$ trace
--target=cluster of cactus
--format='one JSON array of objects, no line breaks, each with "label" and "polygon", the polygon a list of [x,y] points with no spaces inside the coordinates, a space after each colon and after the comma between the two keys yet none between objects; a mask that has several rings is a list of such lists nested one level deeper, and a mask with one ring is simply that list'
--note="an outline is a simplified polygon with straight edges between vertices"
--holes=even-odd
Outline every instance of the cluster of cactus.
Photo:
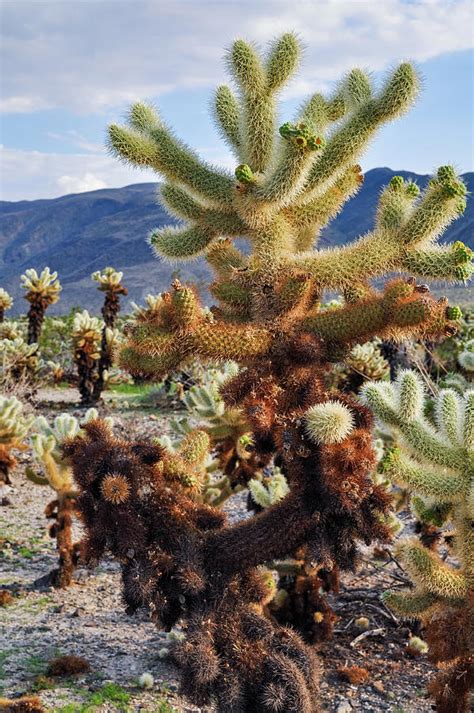
[{"label": "cluster of cactus", "polygon": [[434,400],[433,422],[426,417],[428,397],[421,377],[415,371],[403,371],[394,384],[367,384],[363,390],[363,398],[382,422],[397,432],[401,438],[400,447],[391,449],[384,459],[384,472],[388,478],[407,487],[415,493],[411,504],[419,518],[425,522],[439,526],[451,522],[453,527],[445,532],[457,563],[445,562],[435,549],[427,547],[415,537],[402,541],[397,550],[415,586],[412,592],[391,591],[384,595],[385,602],[403,617],[420,619],[425,626],[430,658],[440,664],[440,672],[430,686],[440,713],[469,711],[469,692],[474,683],[474,533],[473,529],[474,515],[474,391],[467,389],[462,397],[452,388],[441,389]]},{"label": "cluster of cactus", "polygon": [[363,383],[367,380],[386,380],[390,378],[390,364],[381,352],[381,345],[379,340],[375,339],[362,344],[355,345],[346,356],[343,364],[336,366],[333,371],[331,386],[337,389],[347,392],[357,393]]},{"label": "cluster of cactus", "polygon": [[96,317],[92,316],[85,310],[76,314],[73,321],[71,334],[73,351],[73,360],[76,365],[78,376],[78,386],[81,397],[81,404],[88,405],[95,403],[99,400],[103,388],[108,378],[108,370],[100,368],[105,365],[101,360],[102,353],[112,354],[118,343],[120,336],[117,329],[106,327],[103,321]]},{"label": "cluster of cactus", "polygon": [[16,463],[13,451],[21,451],[26,449],[26,438],[29,430],[34,420],[34,416],[27,416],[24,412],[24,405],[14,396],[8,398],[0,395],[0,483],[11,484],[10,474]]},{"label": "cluster of cactus", "polygon": [[20,384],[29,389],[33,389],[40,368],[42,364],[39,353],[39,348],[37,343],[27,344],[22,337],[15,337],[13,338],[6,338],[0,339],[0,353],[1,357],[0,366],[0,382],[4,387],[8,387],[12,384],[18,385]]},{"label": "cluster of cactus", "polygon": [[[170,489],[164,448],[117,440],[99,422],[86,427],[87,435],[66,445],[81,494],[78,501],[85,523],[89,557],[95,560],[107,547],[122,564],[124,593],[130,607],[147,606],[158,623],[171,628],[179,619],[185,622],[186,638],[173,653],[182,670],[182,692],[199,705],[215,704],[217,710],[310,712],[316,708],[318,665],[313,653],[292,630],[274,625],[263,613],[273,591],[259,569],[266,563],[300,554],[319,570],[352,569],[358,561],[357,541],[388,540],[392,534],[385,520],[391,497],[370,476],[375,463],[371,412],[349,395],[327,391],[325,376],[357,344],[373,339],[432,338],[456,332],[459,311],[436,299],[415,279],[394,278],[379,293],[368,281],[392,271],[461,282],[471,276],[471,252],[461,244],[438,246],[435,240],[466,206],[466,188],[451,166],[441,167],[422,196],[415,185],[396,176],[380,197],[374,230],[352,243],[333,249],[312,249],[321,229],[363,182],[357,160],[376,130],[408,109],[417,94],[419,81],[413,67],[405,62],[394,71],[380,91],[374,91],[370,77],[360,70],[351,71],[330,99],[316,93],[303,106],[294,122],[277,131],[275,97],[299,64],[300,48],[293,34],[276,39],[262,59],[254,47],[239,39],[231,48],[227,61],[240,92],[237,98],[228,86],[217,89],[214,112],[220,129],[236,155],[235,176],[204,163],[170,131],[151,108],[140,103],[131,108],[126,129],[113,124],[109,131],[110,150],[131,164],[154,169],[166,179],[160,192],[167,209],[187,224],[155,230],[149,239],[157,254],[172,261],[204,254],[216,277],[209,289],[218,304],[209,311],[203,308],[195,290],[175,281],[147,313],[127,327],[120,362],[129,372],[160,377],[193,359],[237,362],[242,369],[219,388],[226,408],[239,408],[250,430],[254,453],[277,464],[289,485],[288,495],[256,515],[232,526],[218,509],[198,503],[180,482]],[[340,290],[345,302],[334,310],[319,309],[324,290]],[[106,482],[119,478],[120,501],[108,498]],[[231,241],[244,235],[250,242],[251,255],[243,254]]]},{"label": "cluster of cactus", "polygon": [[12,298],[9,294],[4,288],[0,288],[0,324],[4,321],[5,310],[6,311],[12,308],[13,302]]},{"label": "cluster of cactus", "polygon": [[21,276],[22,288],[26,290],[25,299],[31,304],[28,313],[28,344],[38,343],[46,310],[49,306],[56,303],[59,299],[59,294],[62,288],[58,279],[57,272],[51,272],[49,267],[45,267],[39,275],[35,269],[30,268]]},{"label": "cluster of cactus", "polygon": [[120,295],[127,295],[129,290],[121,284],[123,273],[117,271],[112,267],[107,267],[101,271],[97,271],[92,274],[92,279],[98,282],[98,289],[104,293],[104,303],[101,310],[104,322],[102,330],[101,348],[94,388],[92,395],[92,401],[96,402],[100,399],[105,383],[107,377],[107,373],[111,368],[113,361],[113,351],[115,338],[113,337],[118,315],[120,310]]},{"label": "cluster of cactus", "polygon": [[[49,574],[52,585],[63,589],[71,583],[74,569],[77,563],[79,550],[78,545],[73,545],[72,534],[72,525],[77,494],[72,475],[71,467],[63,457],[61,447],[67,440],[75,438],[79,433],[83,425],[98,418],[97,410],[90,408],[80,423],[73,415],[65,414],[58,415],[51,426],[45,417],[41,416],[36,419],[33,426],[34,433],[30,437],[33,456],[41,467],[41,474],[30,468],[25,469],[27,478],[38,485],[51,487],[55,492],[55,497],[46,507],[45,512],[46,518],[55,520],[49,530],[50,536],[56,539],[59,558],[58,568]],[[108,424],[112,426],[112,419],[107,419]]]}]

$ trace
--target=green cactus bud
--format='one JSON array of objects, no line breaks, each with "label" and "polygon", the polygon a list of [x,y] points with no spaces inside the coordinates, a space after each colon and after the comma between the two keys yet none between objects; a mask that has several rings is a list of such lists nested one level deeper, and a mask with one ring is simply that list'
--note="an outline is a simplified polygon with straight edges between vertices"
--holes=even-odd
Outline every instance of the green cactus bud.
[{"label": "green cactus bud", "polygon": [[394,190],[402,190],[405,184],[404,180],[402,176],[396,175],[391,180],[389,186]]},{"label": "green cactus bud", "polygon": [[255,176],[250,167],[246,164],[240,164],[235,170],[235,175],[238,181],[245,184],[251,184],[255,182]]},{"label": "green cactus bud", "polygon": [[458,306],[448,306],[445,311],[446,319],[455,321],[457,320],[461,320],[463,315],[461,308]]}]

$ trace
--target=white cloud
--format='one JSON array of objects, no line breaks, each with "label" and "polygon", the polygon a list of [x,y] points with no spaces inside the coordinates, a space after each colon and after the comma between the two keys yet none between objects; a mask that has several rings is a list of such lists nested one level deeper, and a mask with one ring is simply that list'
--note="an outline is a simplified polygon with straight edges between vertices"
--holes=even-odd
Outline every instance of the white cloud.
[{"label": "white cloud", "polygon": [[294,96],[337,79],[343,71],[354,65],[381,69],[403,57],[423,61],[444,53],[469,48],[473,45],[472,31],[473,7],[470,0],[382,0],[305,0],[289,3],[284,0],[240,0],[236,2],[165,0],[116,1],[112,0],[44,0],[40,2],[3,0],[3,111],[29,112],[41,108],[64,107],[79,113],[86,113],[126,104],[138,98],[156,97],[172,89],[211,86],[225,79],[220,56],[237,34],[263,43],[288,28],[297,31],[308,48],[299,82],[290,93]]},{"label": "white cloud", "polygon": [[[19,150],[0,146],[0,199],[9,201],[34,200],[41,198],[52,198],[71,193],[76,193],[110,187],[118,187],[141,182],[156,182],[161,179],[153,171],[127,167],[104,152],[66,154]],[[218,165],[233,167],[235,163],[227,153],[214,147],[202,147],[199,153],[207,160]]]},{"label": "white cloud", "polygon": [[101,189],[107,187],[107,182],[89,171],[82,176],[74,176],[66,175],[60,176],[57,180],[57,184],[62,194],[79,193]]}]

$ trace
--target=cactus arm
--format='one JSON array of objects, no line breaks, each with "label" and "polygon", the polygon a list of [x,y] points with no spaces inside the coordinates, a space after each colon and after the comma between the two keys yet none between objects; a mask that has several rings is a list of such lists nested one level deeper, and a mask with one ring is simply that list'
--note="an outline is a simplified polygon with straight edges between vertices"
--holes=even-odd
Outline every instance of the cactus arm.
[{"label": "cactus arm", "polygon": [[271,92],[276,92],[280,90],[297,70],[300,59],[301,51],[296,35],[290,32],[284,34],[271,44],[266,58],[265,65],[267,89]]},{"label": "cactus arm", "polygon": [[432,607],[437,602],[437,598],[434,594],[423,591],[417,592],[403,592],[385,591],[382,596],[383,602],[401,616],[407,618],[420,618],[428,614]]},{"label": "cactus arm", "polygon": [[406,63],[399,66],[387,83],[379,97],[366,101],[359,107],[339,130],[335,132],[328,143],[320,160],[314,165],[309,174],[304,192],[301,196],[300,202],[307,202],[317,195],[323,193],[329,185],[333,184],[350,163],[356,163],[357,159],[365,148],[375,132],[382,124],[393,119],[407,110],[413,102],[418,92],[419,80],[412,66]]},{"label": "cactus arm", "polygon": [[222,84],[215,92],[213,111],[217,127],[222,137],[234,152],[238,159],[241,160],[240,109],[236,98],[228,86]]},{"label": "cactus arm", "polygon": [[180,219],[196,222],[205,229],[212,231],[224,236],[237,236],[245,234],[247,230],[247,226],[239,217],[236,212],[224,212],[219,210],[206,207],[194,200],[192,196],[184,190],[178,186],[170,184],[164,184],[161,189],[161,195],[162,201],[168,212]]},{"label": "cactus arm", "polygon": [[360,166],[350,166],[339,179],[323,195],[319,196],[307,204],[288,207],[283,212],[285,216],[297,233],[295,244],[295,251],[300,252],[309,251],[316,241],[319,230],[338,214],[347,200],[352,196],[356,194],[363,182],[363,178],[360,172]]},{"label": "cactus arm", "polygon": [[237,40],[231,48],[228,59],[229,67],[240,89],[242,108],[242,154],[244,163],[248,164],[256,172],[263,172],[270,161],[273,151],[273,147],[275,104],[273,96],[268,90],[265,70],[254,48],[242,40]]},{"label": "cactus arm", "polygon": [[266,329],[248,325],[232,324],[215,324],[203,322],[194,329],[191,336],[192,341],[197,353],[203,357],[239,361],[266,354],[270,348],[272,341],[271,333]]},{"label": "cactus arm", "polygon": [[384,472],[389,479],[405,485],[426,497],[432,497],[442,503],[459,502],[468,496],[469,490],[469,484],[467,480],[460,472],[434,472],[424,465],[420,465],[404,454],[397,451],[393,452],[384,460]]},{"label": "cactus arm", "polygon": [[448,599],[463,599],[468,593],[468,583],[465,576],[460,572],[450,568],[442,562],[438,556],[423,546],[416,540],[410,540],[401,544],[400,549],[404,563],[410,575],[424,590],[437,596]]},{"label": "cactus arm", "polygon": [[204,199],[220,207],[231,203],[234,192],[234,182],[231,176],[226,172],[215,169],[203,161],[188,147],[172,135],[171,131],[159,123],[146,135],[115,125],[110,125],[108,142],[111,152],[121,159],[138,166],[148,166],[165,176],[168,180],[181,183]]},{"label": "cactus arm", "polygon": [[218,236],[218,233],[198,225],[194,225],[179,227],[173,225],[169,225],[162,228],[154,230],[149,237],[149,242],[157,256],[171,260],[183,260],[199,256],[203,253]]},{"label": "cactus arm", "polygon": [[208,263],[214,270],[220,279],[228,279],[237,270],[244,270],[247,266],[247,259],[245,255],[233,245],[229,239],[218,239],[210,245],[206,251],[206,259]]},{"label": "cactus arm", "polygon": [[401,242],[408,246],[425,247],[435,240],[451,222],[461,215],[465,207],[466,188],[461,179],[457,178],[452,168],[447,165],[438,169],[437,177],[431,180],[426,190],[411,217],[404,226],[400,236]]},{"label": "cactus arm", "polygon": [[472,260],[473,252],[461,242],[457,242],[451,245],[434,245],[421,249],[408,251],[401,261],[401,269],[416,276],[453,282],[466,282],[470,277],[473,270]]}]

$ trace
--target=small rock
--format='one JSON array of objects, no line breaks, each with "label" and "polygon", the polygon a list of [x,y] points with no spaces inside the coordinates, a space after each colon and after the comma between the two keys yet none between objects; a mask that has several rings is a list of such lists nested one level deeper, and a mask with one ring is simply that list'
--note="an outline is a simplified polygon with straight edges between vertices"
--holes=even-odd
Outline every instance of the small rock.
[{"label": "small rock", "polygon": [[336,713],[352,713],[353,709],[351,704],[346,700],[342,700],[338,705],[337,710],[336,708]]},{"label": "small rock", "polygon": [[385,692],[384,686],[382,682],[380,681],[375,681],[374,683],[373,681],[372,687],[378,692],[382,694]]},{"label": "small rock", "polygon": [[84,616],[84,615],[86,612],[86,610],[84,608],[80,607],[76,609],[75,609],[71,615],[71,617],[78,618]]}]

